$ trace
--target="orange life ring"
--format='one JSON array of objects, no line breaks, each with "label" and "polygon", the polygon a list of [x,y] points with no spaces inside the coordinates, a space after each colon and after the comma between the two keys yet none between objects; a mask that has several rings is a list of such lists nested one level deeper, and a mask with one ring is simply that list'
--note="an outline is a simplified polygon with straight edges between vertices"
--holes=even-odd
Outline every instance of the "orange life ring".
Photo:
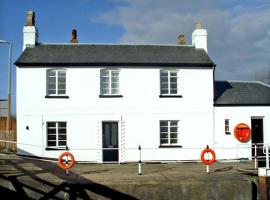
[{"label": "orange life ring", "polygon": [[251,136],[251,131],[248,125],[243,123],[241,123],[237,125],[234,130],[234,135],[237,140],[241,142],[246,142],[250,140]]},{"label": "orange life ring", "polygon": [[[210,165],[214,163],[215,161],[216,163],[216,155],[214,151],[211,149],[208,148],[204,149],[201,153],[201,158],[202,162],[206,164],[206,165]],[[204,156],[206,153],[210,153],[212,155],[212,159],[205,159]]]},{"label": "orange life ring", "polygon": [[[67,152],[63,152],[59,157],[58,161],[58,165],[63,169],[65,170],[68,169],[72,168],[74,166],[75,162],[74,156],[71,153]],[[64,156],[66,156],[66,159],[63,159]],[[68,159],[69,158],[71,159]]]}]

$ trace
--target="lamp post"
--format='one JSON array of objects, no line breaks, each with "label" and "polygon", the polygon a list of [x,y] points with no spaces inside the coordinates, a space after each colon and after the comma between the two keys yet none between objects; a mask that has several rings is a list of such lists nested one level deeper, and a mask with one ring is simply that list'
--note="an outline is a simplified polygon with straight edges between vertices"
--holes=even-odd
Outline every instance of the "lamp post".
[{"label": "lamp post", "polygon": [[[7,41],[1,40],[0,39],[0,43],[4,44],[8,44],[9,46],[9,57],[8,74],[8,100],[7,98],[8,102],[6,103],[8,103],[7,107],[8,107],[7,119],[6,124],[6,131],[9,137],[11,126],[11,64],[12,60],[11,62],[12,47],[12,43]],[[8,137],[7,139],[9,140],[10,138]],[[8,146],[9,147],[11,145],[8,145]],[[6,143],[8,144],[10,143]]]}]

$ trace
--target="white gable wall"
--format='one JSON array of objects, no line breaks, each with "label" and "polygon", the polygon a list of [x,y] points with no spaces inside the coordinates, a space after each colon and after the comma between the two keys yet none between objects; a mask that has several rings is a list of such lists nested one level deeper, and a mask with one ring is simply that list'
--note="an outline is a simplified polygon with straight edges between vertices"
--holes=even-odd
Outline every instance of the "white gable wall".
[{"label": "white gable wall", "polygon": [[[124,98],[100,98],[100,68],[67,68],[67,91],[68,99],[46,99],[46,68],[17,68],[17,108],[18,130],[18,143],[38,145],[34,147],[27,145],[18,144],[18,153],[46,157],[58,157],[62,151],[46,151],[46,121],[67,121],[67,144],[75,156],[76,160],[85,161],[102,162],[102,148],[102,121],[117,121],[119,128],[119,161],[138,161],[138,144],[143,148],[142,155],[144,160],[183,160],[198,159],[202,148],[206,145],[213,145],[213,69],[179,69],[179,85],[181,98],[160,98],[160,71],[156,68],[120,68],[120,91]],[[159,120],[179,120],[179,144],[184,148],[159,148]],[[197,146],[198,150],[184,149]],[[30,130],[25,130],[28,125]]]}]

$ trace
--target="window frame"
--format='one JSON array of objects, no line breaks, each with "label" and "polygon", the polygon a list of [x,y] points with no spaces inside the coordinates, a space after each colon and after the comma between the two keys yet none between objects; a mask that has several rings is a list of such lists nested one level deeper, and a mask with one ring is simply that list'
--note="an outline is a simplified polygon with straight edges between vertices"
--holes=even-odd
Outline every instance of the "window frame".
[{"label": "window frame", "polygon": [[[120,69],[113,69],[103,68],[105,69],[100,69],[100,93],[99,97],[105,98],[108,97],[123,97],[120,92]],[[117,72],[116,80],[116,82],[112,80],[114,78],[113,73]],[[116,84],[117,87],[113,87],[113,84]],[[107,82],[103,81],[107,78],[108,79]],[[104,75],[103,73],[108,73],[108,75]],[[106,88],[105,86],[106,82],[108,84]],[[118,92],[113,92],[113,90],[115,90]],[[108,90],[108,92],[105,92],[105,90]]]},{"label": "window frame", "polygon": [[[160,133],[159,137],[160,145],[159,147],[183,147],[179,145],[179,120],[160,120],[159,123],[159,133]],[[167,139],[167,142],[168,143],[161,143],[162,139],[166,139]],[[175,132],[171,131],[171,128],[175,128],[176,126],[177,130],[176,132]],[[165,122],[168,124],[165,126],[161,126],[161,123],[163,123]],[[160,130],[165,127],[167,127],[167,132],[165,131]],[[172,138],[171,135],[171,134],[175,134],[176,133],[176,138]],[[171,140],[174,139],[178,142],[175,143],[172,143]],[[167,134],[167,138],[166,137],[164,138],[162,136],[162,134]],[[172,122],[176,122],[176,125],[172,125],[171,126]]]},{"label": "window frame", "polygon": [[[46,142],[47,150],[50,149],[58,148],[61,149],[65,149],[67,146],[67,121],[47,121],[46,124]],[[65,135],[66,140],[61,140],[59,139],[59,135]],[[55,140],[49,140],[49,135],[55,135]],[[54,128],[55,130],[55,134],[49,134],[49,129],[53,130]],[[55,141],[56,145],[49,145],[49,141]],[[55,127],[49,127],[49,123],[55,123]],[[60,129],[65,129],[65,134],[59,132]],[[61,141],[65,141],[65,145],[59,145],[59,141],[60,143]],[[65,123],[65,127],[60,127],[59,124],[61,123]]]},{"label": "window frame", "polygon": [[[182,95],[179,95],[179,70],[175,69],[160,69],[160,97],[182,97]],[[173,89],[171,87],[172,83],[171,78],[176,78],[176,93],[172,93]],[[161,75],[165,72],[167,73],[167,76],[165,77]],[[162,81],[163,78],[167,78],[166,82]],[[173,76],[170,74],[175,73],[176,73],[176,76]],[[163,84],[167,85],[167,88],[164,88]],[[165,90],[169,91],[166,93],[163,91]]]},{"label": "window frame", "polygon": [[[67,70],[65,69],[60,68],[58,69],[47,69],[46,72],[46,98],[68,98],[67,93]],[[54,89],[50,89],[49,87],[50,83],[51,83],[49,79],[55,77],[55,87]],[[64,72],[65,76],[64,77],[65,81],[63,82],[59,81],[60,78],[64,78],[60,76],[59,75],[60,72]],[[64,89],[60,89],[59,88],[60,83],[64,84]],[[55,90],[55,92],[54,94],[50,94],[50,90]],[[50,73],[53,72],[56,74],[54,76],[50,76]],[[59,93],[60,90],[64,91],[64,93],[63,94]]]},{"label": "window frame", "polygon": [[226,135],[230,135],[231,134],[230,129],[230,119],[225,119],[224,122],[225,133]]}]

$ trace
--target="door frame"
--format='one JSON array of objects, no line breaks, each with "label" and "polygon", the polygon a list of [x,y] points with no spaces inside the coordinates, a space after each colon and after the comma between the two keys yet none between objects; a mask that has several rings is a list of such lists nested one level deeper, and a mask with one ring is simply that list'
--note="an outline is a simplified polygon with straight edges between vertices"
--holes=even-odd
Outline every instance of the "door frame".
[{"label": "door frame", "polygon": [[[262,122],[262,131],[261,135],[262,139],[262,143],[264,143],[264,131],[265,133],[264,128],[265,130],[264,121],[264,116],[252,116],[251,118],[251,141],[252,147],[251,151],[252,157],[255,156],[254,150],[255,146],[253,146],[254,140],[253,142],[253,138],[254,132],[253,133],[254,127],[252,125],[253,125],[252,121],[255,120],[261,120]],[[263,149],[262,151],[263,145],[264,144],[261,144],[257,145],[257,156],[263,156],[261,155],[263,151]],[[264,163],[259,161],[258,164],[259,166],[263,165],[261,163],[265,164],[265,160]]]},{"label": "door frame", "polygon": [[[120,136],[119,138],[120,134],[119,134],[120,132],[119,121],[115,120],[104,120],[102,121],[101,122],[101,148],[102,152],[101,150],[102,156],[101,155],[102,159],[102,163],[120,163]],[[103,150],[104,152],[103,141],[103,124],[105,123],[113,123],[117,124],[117,139],[118,145],[117,149],[118,153],[118,160],[116,161],[104,161]]]}]

